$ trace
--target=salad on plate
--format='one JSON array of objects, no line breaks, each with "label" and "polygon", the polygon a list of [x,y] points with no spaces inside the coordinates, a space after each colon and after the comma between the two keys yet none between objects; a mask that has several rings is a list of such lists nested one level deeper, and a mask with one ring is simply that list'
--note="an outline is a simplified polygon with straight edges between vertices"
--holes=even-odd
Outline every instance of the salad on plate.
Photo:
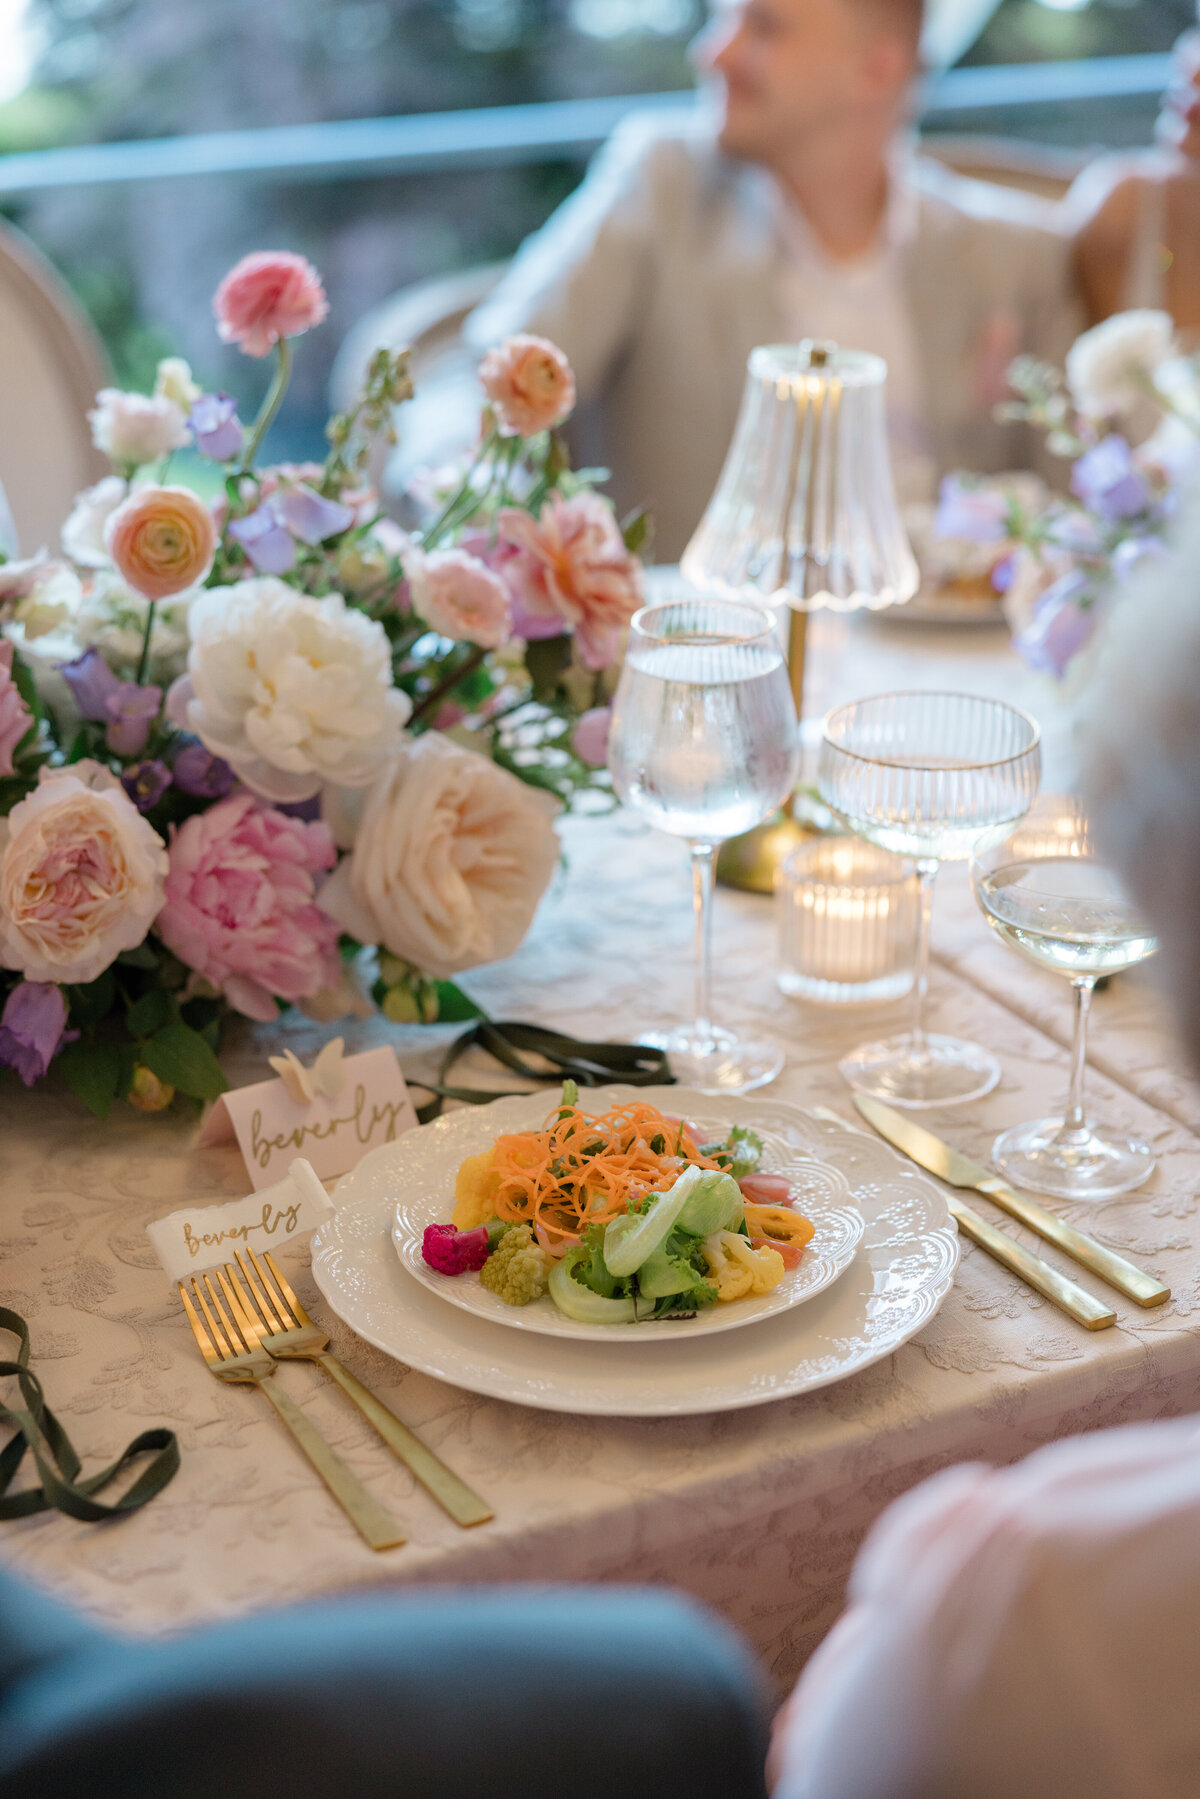
[{"label": "salad on plate", "polygon": [[452,1220],[426,1226],[420,1251],[427,1267],[446,1277],[474,1276],[506,1305],[526,1306],[548,1294],[558,1312],[582,1325],[618,1325],[695,1317],[701,1310],[772,1292],[800,1262],[815,1226],[796,1210],[788,1178],[759,1170],[763,1142],[754,1131],[738,1125],[717,1141],[703,1141],[699,1128],[634,1098],[596,1115],[581,1109],[576,1083],[566,1081],[560,1104],[539,1129],[500,1135],[488,1150],[466,1158],[457,1170]]}]

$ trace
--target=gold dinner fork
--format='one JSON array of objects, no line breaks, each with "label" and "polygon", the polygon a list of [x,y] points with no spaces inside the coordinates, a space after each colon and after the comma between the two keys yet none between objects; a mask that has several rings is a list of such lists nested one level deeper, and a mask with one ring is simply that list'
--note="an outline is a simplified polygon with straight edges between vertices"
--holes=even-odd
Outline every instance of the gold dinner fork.
[{"label": "gold dinner fork", "polygon": [[234,1251],[249,1291],[249,1301],[232,1264],[224,1267],[243,1305],[256,1311],[262,1348],[275,1358],[314,1360],[335,1380],[388,1445],[457,1524],[465,1528],[493,1519],[493,1510],[446,1465],[326,1348],[330,1339],[307,1314],[269,1252],[264,1250],[262,1260],[248,1244],[246,1254]]},{"label": "gold dinner fork", "polygon": [[405,1538],[389,1513],[379,1504],[274,1379],[275,1363],[261,1345],[261,1333],[250,1311],[233,1290],[222,1269],[215,1274],[220,1293],[208,1275],[191,1277],[192,1294],[183,1280],[177,1283],[191,1328],[204,1359],[212,1373],[225,1382],[256,1384],[267,1396],[324,1482],[372,1550],[379,1551],[404,1544]]}]

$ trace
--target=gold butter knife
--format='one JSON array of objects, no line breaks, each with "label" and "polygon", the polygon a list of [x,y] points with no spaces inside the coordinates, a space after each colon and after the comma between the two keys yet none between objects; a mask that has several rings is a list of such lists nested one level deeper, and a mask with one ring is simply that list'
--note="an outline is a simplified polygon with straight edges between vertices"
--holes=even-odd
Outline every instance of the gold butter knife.
[{"label": "gold butter knife", "polygon": [[1011,1216],[1145,1309],[1163,1304],[1170,1296],[1169,1288],[1086,1233],[1079,1231],[1035,1200],[1020,1193],[906,1115],[870,1096],[856,1093],[852,1096],[856,1109],[876,1131],[915,1162],[950,1185],[979,1191]]},{"label": "gold butter knife", "polygon": [[[1036,1290],[1088,1330],[1104,1329],[1116,1323],[1116,1314],[1081,1287],[1023,1248],[960,1201],[948,1196],[946,1204],[960,1231],[968,1236],[1017,1278]],[[836,1113],[821,1105],[813,1108],[815,1115],[846,1128],[845,1121]]]}]

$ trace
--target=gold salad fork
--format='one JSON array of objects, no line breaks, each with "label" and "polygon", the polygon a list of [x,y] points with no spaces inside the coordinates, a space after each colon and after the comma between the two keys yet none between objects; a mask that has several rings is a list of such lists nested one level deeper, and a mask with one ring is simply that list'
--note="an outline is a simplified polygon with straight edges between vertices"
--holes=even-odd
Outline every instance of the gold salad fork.
[{"label": "gold salad fork", "polygon": [[273,1378],[276,1364],[262,1346],[260,1328],[227,1279],[223,1269],[215,1270],[216,1287],[211,1276],[193,1276],[189,1286],[181,1280],[178,1285],[188,1320],[209,1371],[225,1382],[254,1384],[265,1393],[328,1488],[371,1548],[378,1551],[401,1545],[406,1540],[392,1517],[374,1498]]},{"label": "gold salad fork", "polygon": [[268,1250],[261,1259],[248,1245],[246,1253],[234,1252],[246,1284],[244,1289],[232,1264],[224,1268],[244,1307],[255,1310],[262,1348],[275,1358],[308,1360],[318,1363],[338,1384],[387,1444],[456,1523],[465,1528],[491,1520],[495,1513],[327,1349],[329,1338],[305,1311]]}]

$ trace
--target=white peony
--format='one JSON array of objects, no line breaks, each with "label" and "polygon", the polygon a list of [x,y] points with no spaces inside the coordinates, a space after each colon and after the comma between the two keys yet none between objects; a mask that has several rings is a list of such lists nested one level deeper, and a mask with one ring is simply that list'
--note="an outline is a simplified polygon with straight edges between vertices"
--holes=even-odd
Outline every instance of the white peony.
[{"label": "white peony", "polygon": [[533,788],[484,757],[432,732],[403,745],[366,797],[353,848],[320,891],[318,903],[359,942],[377,944],[437,979],[512,955],[523,940],[558,859],[559,845],[552,823],[559,804],[551,795]]},{"label": "white peony", "polygon": [[1075,405],[1084,416],[1099,419],[1130,411],[1146,399],[1156,372],[1175,354],[1173,321],[1167,312],[1145,309],[1116,314],[1077,338],[1066,359],[1066,381]]},{"label": "white peony", "polygon": [[212,753],[225,759],[250,788],[269,799],[287,803],[313,797],[326,781],[352,787],[368,785],[396,747],[412,704],[392,683],[390,645],[381,624],[346,606],[341,594],[312,599],[272,576],[205,591],[191,604],[186,722]]},{"label": "white peony", "polygon": [[104,539],[104,527],[109,517],[129,494],[128,483],[121,477],[113,475],[78,493],[72,510],[62,529],[61,540],[63,551],[75,563],[84,567],[99,568],[112,566]]},{"label": "white peony", "polygon": [[117,464],[128,467],[137,467],[157,461],[190,442],[184,411],[176,402],[164,395],[150,396],[108,388],[97,393],[95,408],[88,413],[94,444]]}]

